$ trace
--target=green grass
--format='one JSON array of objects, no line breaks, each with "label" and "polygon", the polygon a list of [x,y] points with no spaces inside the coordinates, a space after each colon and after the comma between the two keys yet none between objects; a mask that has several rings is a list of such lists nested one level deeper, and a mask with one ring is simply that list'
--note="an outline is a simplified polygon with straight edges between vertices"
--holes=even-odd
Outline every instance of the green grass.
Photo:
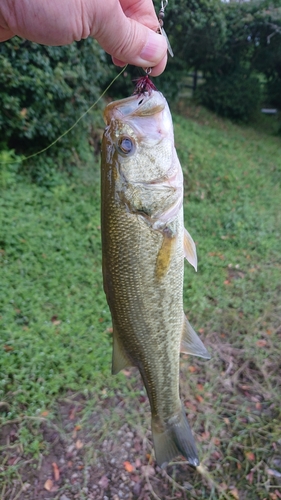
[{"label": "green grass", "polygon": [[[197,274],[186,264],[184,299],[186,313],[212,351],[213,359],[208,364],[194,359],[188,361],[196,370],[191,374],[184,360],[181,392],[189,410],[190,404],[198,410],[190,416],[193,429],[199,438],[200,454],[219,487],[198,481],[201,498],[222,499],[225,491],[247,491],[246,499],[266,498],[279,485],[266,483],[268,479],[263,467],[258,485],[245,479],[257,461],[273,467],[269,462],[273,455],[273,444],[280,442],[280,359],[281,351],[280,324],[281,264],[280,247],[281,225],[281,139],[267,132],[234,125],[198,108],[189,109],[189,119],[178,114],[174,116],[176,145],[185,177],[185,225],[196,242],[199,262]],[[38,186],[8,170],[3,177],[0,204],[0,409],[3,421],[16,418],[20,423],[20,439],[27,453],[38,454],[45,446],[30,427],[28,418],[39,416],[47,409],[52,421],[58,399],[66,397],[74,391],[89,395],[90,408],[114,397],[117,392],[127,401],[131,399],[132,415],[137,409],[140,387],[122,376],[111,377],[111,321],[102,286],[101,264],[99,166],[95,160],[79,167],[72,177],[60,174],[52,187]],[[118,419],[112,409],[112,421],[106,423],[108,431],[118,428]],[[248,457],[248,451],[254,451],[256,458],[254,465]],[[204,384],[203,394],[198,388],[198,384]]]}]

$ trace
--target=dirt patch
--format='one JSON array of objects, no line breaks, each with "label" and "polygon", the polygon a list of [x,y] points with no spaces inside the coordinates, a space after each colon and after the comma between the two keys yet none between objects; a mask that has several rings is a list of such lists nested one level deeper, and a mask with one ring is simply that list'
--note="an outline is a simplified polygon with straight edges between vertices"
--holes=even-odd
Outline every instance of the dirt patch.
[{"label": "dirt patch", "polygon": [[[238,335],[236,343],[228,344],[225,334],[213,333],[204,341],[214,356],[209,363],[184,356],[181,362],[181,394],[196,441],[203,468],[200,474],[189,467],[183,459],[174,462],[165,470],[160,469],[155,463],[150,430],[150,409],[140,378],[135,371],[126,372],[127,378],[120,380],[120,388],[108,393],[106,387],[98,399],[95,394],[85,396],[72,394],[57,402],[51,413],[37,417],[24,416],[15,421],[1,426],[0,500],[160,500],[169,500],[197,498],[217,500],[221,499],[234,500],[277,500],[281,499],[280,357],[274,345],[281,340],[279,326],[274,330],[265,332],[245,346]],[[32,454],[32,438],[40,451]]]}]

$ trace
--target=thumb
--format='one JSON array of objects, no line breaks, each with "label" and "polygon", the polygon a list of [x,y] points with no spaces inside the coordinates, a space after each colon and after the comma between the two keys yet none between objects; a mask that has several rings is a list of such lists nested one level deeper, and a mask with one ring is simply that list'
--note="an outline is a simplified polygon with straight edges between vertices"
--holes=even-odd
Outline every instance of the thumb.
[{"label": "thumb", "polygon": [[167,44],[165,38],[151,29],[133,19],[126,17],[120,5],[119,1],[105,0],[106,6],[99,12],[100,24],[95,20],[94,30],[91,34],[103,48],[107,52],[111,55],[115,63],[121,65],[126,63],[146,68],[158,66],[158,75],[163,71],[166,63],[167,55]]}]

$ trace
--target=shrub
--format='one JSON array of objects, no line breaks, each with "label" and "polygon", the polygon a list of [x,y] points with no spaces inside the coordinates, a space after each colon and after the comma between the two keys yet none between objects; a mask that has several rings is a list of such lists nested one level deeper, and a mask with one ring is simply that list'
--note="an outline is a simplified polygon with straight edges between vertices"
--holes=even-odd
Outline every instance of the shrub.
[{"label": "shrub", "polygon": [[[73,124],[77,119],[99,96],[102,88],[110,77],[110,70],[105,62],[106,57],[104,52],[93,39],[89,39],[74,43],[65,47],[49,47],[36,44],[16,37],[7,42],[0,44],[0,128],[1,140],[17,151],[28,151],[45,147]],[[78,133],[76,128],[68,138],[73,142]],[[79,126],[83,126],[82,121]]]},{"label": "shrub", "polygon": [[236,120],[244,121],[248,121],[255,112],[260,104],[261,94],[259,80],[255,77],[250,75],[245,71],[241,70],[237,70],[229,74],[223,75],[212,75],[206,78],[205,83],[197,90],[197,97],[200,101],[203,104],[220,115]]}]

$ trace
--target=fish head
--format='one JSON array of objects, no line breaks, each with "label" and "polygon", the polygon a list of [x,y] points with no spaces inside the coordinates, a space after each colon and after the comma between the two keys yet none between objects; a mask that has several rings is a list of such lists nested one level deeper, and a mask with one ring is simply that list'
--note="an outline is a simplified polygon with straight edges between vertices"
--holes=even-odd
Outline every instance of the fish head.
[{"label": "fish head", "polygon": [[106,151],[107,161],[119,169],[122,176],[129,182],[136,183],[140,182],[151,183],[167,179],[175,174],[175,153],[172,119],[168,105],[161,92],[153,91],[144,93],[140,96],[134,95],[128,98],[112,102],[105,108],[104,117],[107,126],[105,132]]}]

